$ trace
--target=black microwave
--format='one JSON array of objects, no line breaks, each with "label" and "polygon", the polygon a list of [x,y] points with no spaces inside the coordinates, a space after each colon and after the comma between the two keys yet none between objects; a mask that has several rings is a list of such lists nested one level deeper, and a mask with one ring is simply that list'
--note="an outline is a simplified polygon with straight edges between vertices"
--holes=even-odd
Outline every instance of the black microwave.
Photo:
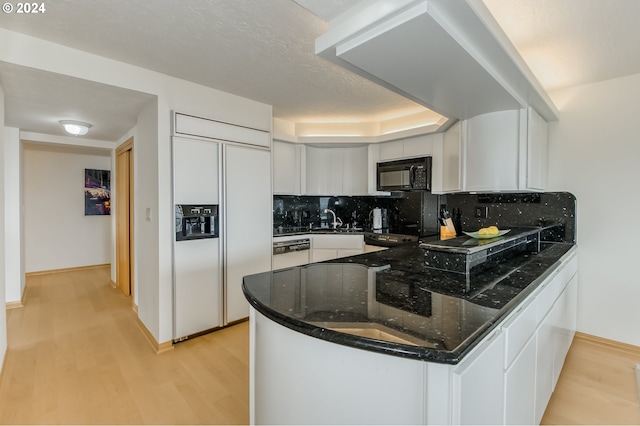
[{"label": "black microwave", "polygon": [[431,191],[432,157],[421,157],[417,158],[407,159],[377,163],[377,191],[410,191],[414,190]]}]

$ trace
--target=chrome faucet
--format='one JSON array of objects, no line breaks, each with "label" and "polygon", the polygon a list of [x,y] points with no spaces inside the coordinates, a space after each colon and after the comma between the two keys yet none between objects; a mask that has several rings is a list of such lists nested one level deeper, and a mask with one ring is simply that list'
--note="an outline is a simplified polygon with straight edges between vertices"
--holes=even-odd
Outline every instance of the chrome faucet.
[{"label": "chrome faucet", "polygon": [[334,211],[330,209],[325,208],[324,211],[324,213],[331,213],[333,216],[333,220],[332,225],[333,229],[336,229],[337,227],[342,225],[343,223],[341,219],[336,217],[336,215]]}]

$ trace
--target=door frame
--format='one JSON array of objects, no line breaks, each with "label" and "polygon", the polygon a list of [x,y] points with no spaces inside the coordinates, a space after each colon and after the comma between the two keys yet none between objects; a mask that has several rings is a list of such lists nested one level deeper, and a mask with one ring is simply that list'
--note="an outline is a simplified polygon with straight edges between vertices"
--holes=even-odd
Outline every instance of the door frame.
[{"label": "door frame", "polygon": [[[128,218],[123,220],[128,220],[129,233],[128,256],[128,262],[130,270],[129,284],[129,288],[125,290],[119,289],[126,295],[134,295],[134,198],[134,138],[132,136],[115,149],[116,182],[122,175],[118,169],[118,157],[125,152],[129,151],[128,184],[129,195],[128,199],[129,207],[129,211]],[[120,287],[119,277],[120,257],[119,243],[121,237],[118,231],[118,225],[123,218],[117,214],[117,198],[116,200],[116,219],[115,217],[116,225],[116,260],[116,286]],[[136,306],[135,301],[135,297],[132,297],[132,304],[135,310]],[[116,198],[119,197],[116,191]]]}]

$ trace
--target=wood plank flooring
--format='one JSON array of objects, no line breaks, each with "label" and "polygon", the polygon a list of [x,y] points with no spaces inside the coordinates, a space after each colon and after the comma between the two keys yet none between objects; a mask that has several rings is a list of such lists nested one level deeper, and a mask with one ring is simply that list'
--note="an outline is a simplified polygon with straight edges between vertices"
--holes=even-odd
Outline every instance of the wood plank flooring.
[{"label": "wood plank flooring", "polygon": [[[249,323],[244,323],[176,345],[175,349],[158,355],[153,351],[136,323],[130,299],[111,287],[107,268],[28,277],[25,307],[7,311],[8,347],[5,370],[0,380],[0,424],[247,424],[249,420]],[[636,386],[635,365],[640,363],[640,351],[626,351],[579,337],[574,340],[558,383],[542,422],[546,424],[640,424],[640,411]]]},{"label": "wood plank flooring", "polygon": [[615,343],[611,344],[577,334],[572,344],[556,387],[541,423],[546,424],[627,424],[640,425],[640,403],[637,386],[635,368],[640,362],[640,348],[629,347],[625,348]]},{"label": "wood plank flooring", "polygon": [[135,315],[131,308],[131,299],[111,287],[107,268],[29,277],[25,307],[7,311],[8,333],[8,348],[5,370],[0,383],[0,424],[247,424],[249,420],[249,379],[248,322],[176,345],[174,350],[157,355],[151,348],[135,320]]}]

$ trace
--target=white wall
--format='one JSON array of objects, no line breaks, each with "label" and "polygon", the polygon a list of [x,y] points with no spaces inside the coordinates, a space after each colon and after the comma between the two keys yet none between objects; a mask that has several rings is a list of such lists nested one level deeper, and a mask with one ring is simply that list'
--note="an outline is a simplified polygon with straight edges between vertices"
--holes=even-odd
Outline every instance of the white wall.
[{"label": "white wall", "polygon": [[[271,131],[272,113],[271,106],[148,70],[0,28],[0,61],[52,72],[151,94],[157,96],[157,108],[154,115],[149,111],[143,111],[140,115],[137,127],[137,138],[134,142],[134,189],[136,194],[134,202],[135,262],[134,268],[138,285],[138,316],[159,343],[170,341],[172,337],[172,247],[173,237],[171,184],[170,111],[174,110],[264,130]],[[151,208],[152,220],[147,222],[144,217],[147,208]],[[150,124],[141,126],[140,119]],[[144,193],[142,201],[136,198]],[[145,156],[141,160],[141,151]]]},{"label": "white wall", "polygon": [[20,302],[24,291],[24,248],[22,242],[23,221],[21,191],[21,157],[22,153],[19,129],[4,127],[4,179],[7,184],[4,187],[5,194],[4,198],[5,202],[4,220],[5,224],[5,286],[6,293],[5,298],[6,302]]},{"label": "white wall", "polygon": [[[3,306],[0,310],[0,371],[2,371],[7,347],[7,333],[6,310]],[[0,243],[0,295],[5,294],[5,245]],[[4,191],[4,174],[0,172],[0,212],[4,216],[5,212]],[[4,130],[4,91],[0,85],[0,129]],[[0,130],[0,164],[4,163],[4,145],[5,132]],[[4,241],[4,221],[0,219],[0,241]]]},{"label": "white wall", "polygon": [[638,249],[634,234],[640,207],[640,164],[640,144],[638,121],[638,100],[640,96],[640,74],[631,76],[567,89],[550,94],[560,111],[559,121],[550,124],[549,171],[549,189],[573,192],[577,199],[577,209],[579,260],[578,330],[585,333],[640,346],[640,283]]},{"label": "white wall", "polygon": [[111,263],[111,216],[84,216],[84,195],[83,190],[85,168],[107,170],[111,169],[111,160],[110,156],[90,154],[84,150],[73,148],[56,149],[52,146],[26,145],[23,155],[24,190],[25,254],[25,273]]}]

